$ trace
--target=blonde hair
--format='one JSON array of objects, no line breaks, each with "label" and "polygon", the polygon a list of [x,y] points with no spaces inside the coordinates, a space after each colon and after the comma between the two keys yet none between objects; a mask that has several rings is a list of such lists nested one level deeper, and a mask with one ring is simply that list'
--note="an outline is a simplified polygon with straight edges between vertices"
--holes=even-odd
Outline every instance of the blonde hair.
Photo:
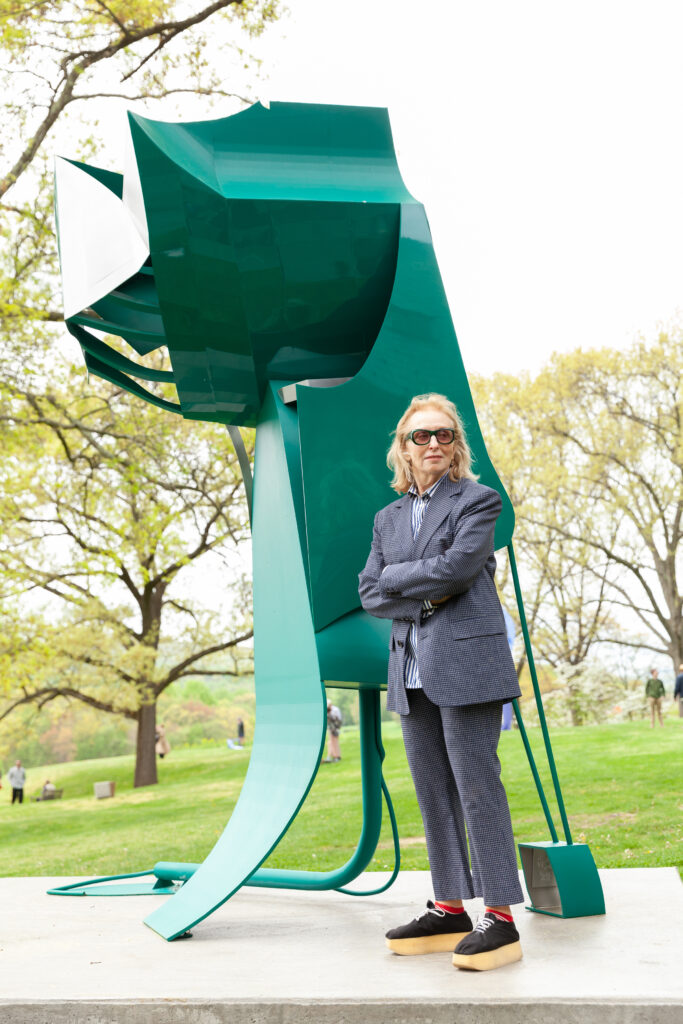
[{"label": "blonde hair", "polygon": [[392,488],[400,494],[406,493],[414,483],[412,469],[405,452],[407,424],[414,413],[423,409],[432,407],[440,411],[449,418],[455,431],[453,462],[449,470],[449,478],[454,481],[463,478],[478,479],[471,469],[472,457],[461,420],[455,404],[443,395],[434,392],[413,397],[408,407],[401,417],[393,434],[393,440],[387,454],[387,465],[393,471]]}]

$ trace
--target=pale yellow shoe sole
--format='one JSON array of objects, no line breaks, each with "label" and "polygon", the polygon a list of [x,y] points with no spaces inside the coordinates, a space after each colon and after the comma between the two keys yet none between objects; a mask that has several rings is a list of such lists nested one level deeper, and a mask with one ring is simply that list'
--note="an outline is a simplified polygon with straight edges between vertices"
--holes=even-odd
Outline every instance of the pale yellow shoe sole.
[{"label": "pale yellow shoe sole", "polygon": [[459,968],[480,971],[484,971],[498,968],[522,959],[521,943],[517,941],[498,948],[494,950],[469,955],[454,953],[452,959],[453,965]]},{"label": "pale yellow shoe sole", "polygon": [[455,946],[466,936],[471,932],[462,932],[414,938],[394,939],[385,939],[387,948],[399,955],[417,955],[440,952],[451,952]]}]

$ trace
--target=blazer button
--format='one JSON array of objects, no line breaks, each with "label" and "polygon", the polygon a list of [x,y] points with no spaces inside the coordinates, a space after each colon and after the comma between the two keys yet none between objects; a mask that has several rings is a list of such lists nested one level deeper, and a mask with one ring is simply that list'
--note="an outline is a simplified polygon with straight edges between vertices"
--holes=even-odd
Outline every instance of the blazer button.
[{"label": "blazer button", "polygon": [[404,642],[400,640],[398,640],[397,643],[398,647],[402,647],[401,648],[404,646]]}]

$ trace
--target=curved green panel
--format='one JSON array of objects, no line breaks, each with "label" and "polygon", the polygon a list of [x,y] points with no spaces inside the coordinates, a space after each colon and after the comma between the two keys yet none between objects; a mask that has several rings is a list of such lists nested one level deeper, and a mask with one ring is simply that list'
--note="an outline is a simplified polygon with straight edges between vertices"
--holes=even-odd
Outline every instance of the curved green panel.
[{"label": "curved green panel", "polygon": [[433,391],[446,394],[459,408],[474,456],[474,468],[483,483],[500,491],[504,506],[496,528],[496,548],[507,545],[514,529],[514,509],[486,452],[436,260],[426,216],[420,204],[402,206],[401,232],[394,288],[383,325],[368,360],[352,380],[332,388],[297,386],[297,395],[313,616],[317,631],[360,606],[357,578],[367,559],[374,514],[397,496],[390,488],[386,457],[391,432],[413,395]]},{"label": "curved green panel", "polygon": [[387,664],[392,621],[369,616],[362,608],[343,616],[315,634],[321,673],[327,684],[356,689],[368,687],[385,689],[387,682]]},{"label": "curved green panel", "polygon": [[78,340],[84,353],[94,356],[101,363],[111,368],[144,380],[160,382],[173,383],[173,374],[168,371],[154,369],[136,363],[101,341],[94,335],[79,325],[86,323],[90,326],[96,327],[98,322],[84,317],[74,317],[69,320],[69,330]]},{"label": "curved green panel", "polygon": [[152,265],[179,397],[186,417],[249,425],[255,423],[268,381],[353,376],[367,358],[384,318],[394,279],[399,226],[399,200],[409,198],[398,174],[386,111],[275,104],[267,111],[257,106],[226,120],[174,126],[130,117],[148,223]]},{"label": "curved green panel", "polygon": [[194,178],[224,196],[237,199],[340,201],[401,203],[413,201],[402,180],[396,161],[388,114],[385,108],[274,102],[267,108],[258,103],[229,118],[179,124],[153,121],[131,113],[129,117],[134,139],[138,128],[160,152]]},{"label": "curved green panel", "polygon": [[71,159],[68,162],[93,177],[121,199],[123,192],[123,175],[117,172],[110,171],[106,169],[87,164],[77,160]]},{"label": "curved green panel", "polygon": [[210,854],[177,894],[146,918],[144,922],[168,940],[176,938],[225,902],[256,870],[285,832],[309,789],[319,763],[326,729],[325,701],[316,651],[283,439],[273,394],[268,394],[257,429],[253,502],[253,540],[256,712],[255,736],[248,771],[240,796],[225,830]]},{"label": "curved green panel", "polygon": [[[83,349],[84,359],[88,372],[92,373],[155,406],[176,414],[181,414],[181,407],[176,403],[170,402],[145,389],[130,377],[90,354],[87,350]],[[69,329],[73,332],[74,328],[69,324]]]},{"label": "curved green panel", "polygon": [[[92,307],[105,324],[99,326],[93,319],[88,326],[118,334],[126,339],[139,354],[147,354],[166,343],[163,323],[158,306],[155,310],[132,301],[119,290],[94,303]],[[143,282],[150,279],[140,278]]]}]

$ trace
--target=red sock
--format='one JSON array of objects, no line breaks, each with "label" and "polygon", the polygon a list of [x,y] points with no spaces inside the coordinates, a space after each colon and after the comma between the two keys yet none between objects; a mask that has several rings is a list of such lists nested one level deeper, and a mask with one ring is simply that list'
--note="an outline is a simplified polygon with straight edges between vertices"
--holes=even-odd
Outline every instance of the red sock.
[{"label": "red sock", "polygon": [[444,903],[442,903],[435,899],[435,907],[447,913],[454,914],[460,914],[465,912],[464,907],[454,907]]},{"label": "red sock", "polygon": [[512,923],[514,921],[512,916],[496,910],[492,910],[490,907],[485,907],[485,913],[490,913],[500,920],[505,921]]}]

